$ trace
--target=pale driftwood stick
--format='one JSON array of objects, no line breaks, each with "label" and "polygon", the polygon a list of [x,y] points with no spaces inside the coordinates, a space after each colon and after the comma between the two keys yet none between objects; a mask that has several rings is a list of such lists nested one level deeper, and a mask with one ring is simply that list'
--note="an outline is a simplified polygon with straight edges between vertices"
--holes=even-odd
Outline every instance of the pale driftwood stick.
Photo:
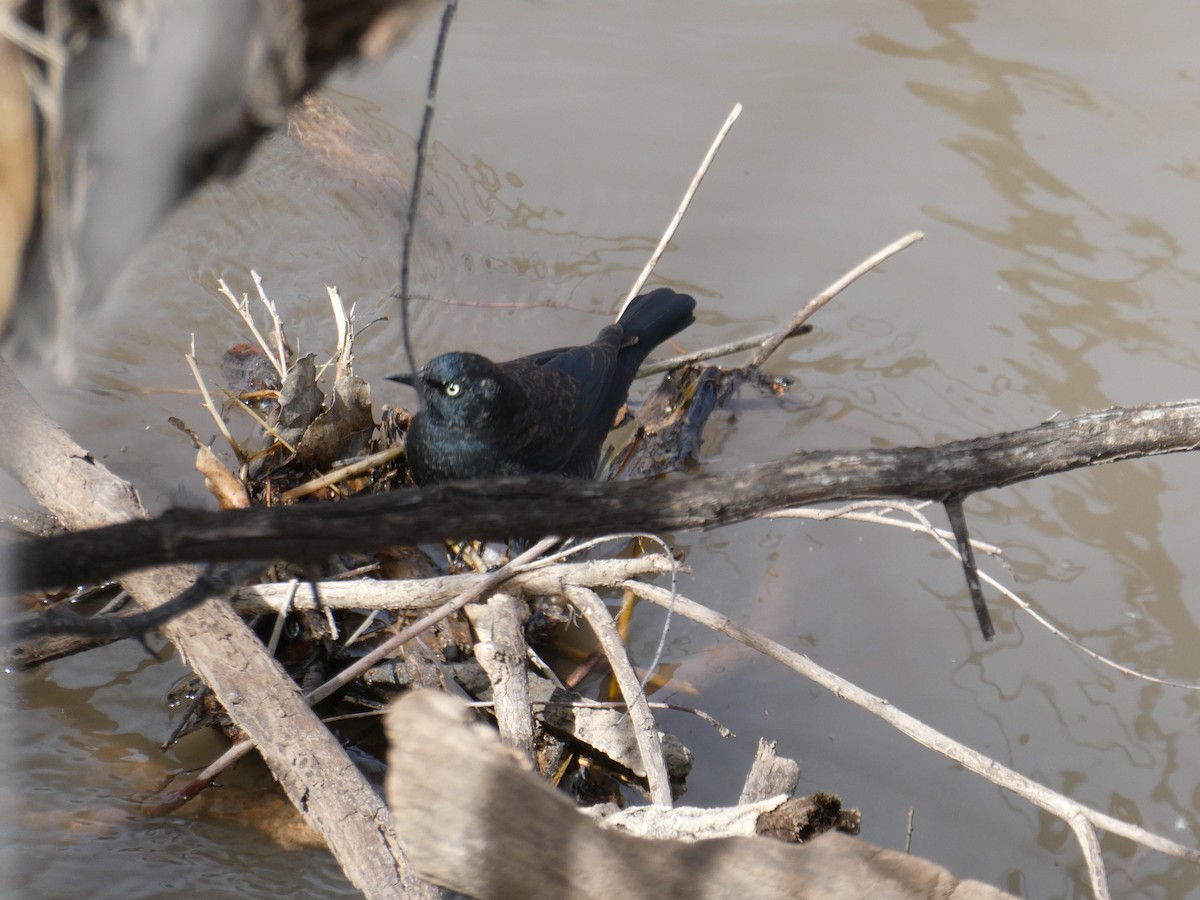
[{"label": "pale driftwood stick", "polygon": [[1112,461],[1193,450],[1200,445],[1200,401],[1192,400],[1133,408],[1117,408],[1044,423],[1025,430],[929,447],[803,452],[727,474],[702,474],[685,479],[608,483],[535,476],[446,485],[350,498],[339,503],[215,512],[175,512],[151,521],[128,523],[86,533],[38,538],[16,546],[10,576],[15,588],[30,589],[64,583],[93,583],[118,572],[169,562],[280,558],[309,560],[352,549],[365,552],[450,534],[491,541],[556,533],[587,537],[623,530],[658,531],[711,528],[746,520],[777,509],[839,500],[908,498],[938,500]]},{"label": "pale driftwood stick", "polygon": [[648,706],[643,688],[628,658],[626,649],[610,613],[601,598],[588,588],[568,586],[565,593],[567,598],[586,618],[608,660],[626,703],[648,781],[651,803],[662,806],[670,806],[672,802],[669,778],[658,733],[658,727]]},{"label": "pale driftwood stick", "polygon": [[[252,739],[275,776],[307,821],[327,842],[349,879],[369,897],[392,897],[407,889],[413,897],[435,897],[436,891],[413,878],[391,828],[389,812],[325,726],[308,709],[287,676],[236,614],[224,603],[207,603],[162,626],[164,633],[213,692],[234,721]],[[46,417],[4,363],[0,362],[0,419],[9,423],[9,432],[0,444],[0,463],[68,527],[84,528],[144,514],[131,485],[117,478]],[[188,569],[178,567],[128,575],[122,584],[142,607],[153,608],[187,588],[195,575]]]},{"label": "pale driftwood stick", "polygon": [[[362,580],[325,582],[304,585],[294,595],[288,584],[280,583],[243,586],[234,594],[234,609],[245,615],[278,611],[291,596],[291,609],[345,608],[399,610],[418,610],[436,607],[453,599],[486,578],[476,573],[399,581]],[[561,594],[567,584],[594,587],[610,586],[626,579],[649,575],[669,574],[672,560],[660,553],[633,559],[609,559],[535,567],[516,574],[504,585],[506,591],[540,595]]]},{"label": "pale driftwood stick", "polygon": [[806,304],[786,326],[778,330],[764,343],[747,364],[745,368],[752,369],[760,367],[797,328],[801,327],[811,316],[843,290],[860,277],[891,257],[924,237],[922,232],[914,231],[892,243],[867,259],[839,278]]},{"label": "pale driftwood stick", "polygon": [[618,315],[622,314],[644,285],[677,229],[698,188],[726,137],[742,110],[740,102],[735,104],[710,147],[686,192],[680,205],[643,270],[639,275],[627,296]]},{"label": "pale driftwood stick", "polygon": [[503,566],[490,572],[458,596],[439,607],[405,628],[396,635],[376,647],[354,663],[307,695],[308,702],[315,704],[351,682],[377,663],[394,655],[407,643],[431,627],[502,584],[560,540],[550,535]]},{"label": "pale driftwood stick", "polygon": [[616,809],[612,803],[580,808],[581,812],[605,828],[641,838],[691,842],[739,836],[754,837],[758,834],[756,825],[760,816],[774,812],[790,799],[786,794],[778,794],[730,807],[703,808],[683,806],[675,807],[639,806]]},{"label": "pale driftwood stick", "polygon": [[488,606],[491,613],[491,636],[475,645],[475,656],[491,681],[494,703],[493,707],[502,741],[532,760],[534,748],[534,729],[527,670],[527,648],[521,623],[518,600],[511,594],[499,592],[489,597]]},{"label": "pale driftwood stick", "polygon": [[742,643],[785,665],[840,697],[874,714],[917,742],[944,755],[995,784],[1016,793],[1035,805],[1070,823],[1072,815],[1082,815],[1094,826],[1150,848],[1200,865],[1200,852],[1090,808],[1050,789],[957,742],[898,709],[884,699],[874,695],[820,666],[807,657],[780,644],[755,631],[742,627],[727,617],[690,600],[657,587],[631,580],[622,585],[639,596],[661,606],[672,604],[675,612]]}]

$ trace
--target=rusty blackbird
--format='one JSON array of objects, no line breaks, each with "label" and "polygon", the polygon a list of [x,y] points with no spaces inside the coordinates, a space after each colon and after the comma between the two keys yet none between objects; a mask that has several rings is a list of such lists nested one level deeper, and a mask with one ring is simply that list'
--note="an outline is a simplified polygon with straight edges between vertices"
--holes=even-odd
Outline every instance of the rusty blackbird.
[{"label": "rusty blackbird", "polygon": [[604,327],[591,344],[549,350],[499,364],[475,353],[453,352],[438,356],[414,375],[402,373],[386,377],[416,387],[424,407],[412,418],[406,438],[407,463],[417,485],[523,474],[555,474],[584,479],[595,476],[603,444],[639,367],[655,347],[693,323],[694,298],[663,288],[635,298],[616,323]]}]

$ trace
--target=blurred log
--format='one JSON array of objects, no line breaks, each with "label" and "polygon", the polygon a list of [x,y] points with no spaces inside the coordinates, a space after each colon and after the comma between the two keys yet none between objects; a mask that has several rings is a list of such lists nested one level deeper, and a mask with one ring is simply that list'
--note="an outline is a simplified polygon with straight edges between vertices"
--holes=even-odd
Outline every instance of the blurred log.
[{"label": "blurred log", "polygon": [[58,52],[41,61],[47,84],[38,95],[44,121],[40,202],[41,227],[9,336],[15,349],[44,357],[54,348],[62,358],[71,351],[63,342],[76,311],[94,306],[160,220],[205,179],[234,175],[264,136],[282,127],[290,106],[319,85],[334,67],[351,59],[378,58],[406,34],[426,0],[181,0],[89,2],[82,0],[50,0],[22,5],[20,13]]},{"label": "blurred log", "polygon": [[[292,680],[266,652],[262,644],[226,603],[207,603],[175,619],[162,629],[189,665],[201,676],[236,724],[253,740],[272,772],[309,824],[325,839],[349,879],[369,897],[438,897],[437,889],[415,880],[393,835],[387,809],[329,731],[304,702]],[[84,528],[145,515],[132,487],[115,476],[46,417],[0,361],[0,420],[10,423],[7,438],[0,443],[0,463],[67,527]],[[195,573],[183,566],[130,575],[122,582],[134,599],[145,608],[157,606],[184,590],[192,581]]]},{"label": "blurred log", "polygon": [[730,898],[830,900],[913,900],[935,897],[951,900],[998,900],[1012,896],[976,881],[961,881],[933,863],[830,832],[801,847],[765,838],[727,837],[690,843],[640,838],[600,827],[520,764],[516,752],[501,746],[493,730],[472,723],[468,708],[446,695],[425,691],[408,694],[394,705],[386,720],[391,748],[387,789],[397,830],[414,866],[433,882],[483,900],[520,897],[529,900],[607,900],[648,897],[723,900]]}]

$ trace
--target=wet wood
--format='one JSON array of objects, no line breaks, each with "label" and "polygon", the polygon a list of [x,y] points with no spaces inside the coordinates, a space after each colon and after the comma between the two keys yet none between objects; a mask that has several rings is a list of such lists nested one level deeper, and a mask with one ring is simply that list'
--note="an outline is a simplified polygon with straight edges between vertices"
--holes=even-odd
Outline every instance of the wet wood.
[{"label": "wet wood", "polygon": [[[313,828],[324,837],[348,877],[369,897],[437,897],[436,890],[414,878],[392,833],[389,814],[381,799],[355,768],[333,736],[304,703],[296,687],[227,604],[210,602],[165,625],[163,633],[178,649],[185,662],[201,676],[236,723],[255,742],[277,780]],[[20,480],[40,502],[70,528],[94,527],[144,514],[134,491],[49,420],[0,361],[0,419],[10,424],[6,440],[0,443],[0,464]],[[123,585],[142,607],[154,607],[188,587],[195,575],[189,568],[176,566],[127,576]]]},{"label": "wet wood", "polygon": [[979,882],[959,880],[936,864],[837,834],[827,834],[802,847],[764,838],[728,837],[691,843],[640,838],[599,826],[516,761],[513,751],[502,748],[493,730],[473,723],[468,709],[448,696],[426,691],[409,694],[394,705],[386,720],[392,748],[387,788],[397,828],[415,866],[432,881],[484,900],[519,897],[529,900],[578,900],[649,897],[713,900],[731,898],[833,900],[868,897],[878,900],[914,900],[933,896],[950,900],[997,900],[1011,896]]},{"label": "wet wood", "polygon": [[855,835],[859,833],[861,826],[861,814],[858,810],[843,808],[840,798],[829,793],[820,792],[788,800],[777,807],[760,815],[756,824],[756,833],[790,843],[807,843],[819,835],[834,831]]},{"label": "wet wood", "polygon": [[626,530],[663,531],[710,528],[742,521],[775,509],[850,499],[929,499],[937,501],[1101,463],[1192,450],[1200,445],[1200,400],[1130,408],[1116,408],[1041,424],[1026,430],[948,443],[932,447],[800,452],[730,474],[703,474],[654,482],[599,483],[544,476],[447,485],[351,498],[336,504],[212,512],[186,511],[85,533],[46,538],[24,544],[14,562],[13,579],[22,589],[96,580],[124,571],[169,562],[269,559],[309,560],[352,549],[367,551],[446,536],[485,539],[528,538],[555,533],[591,536]]}]

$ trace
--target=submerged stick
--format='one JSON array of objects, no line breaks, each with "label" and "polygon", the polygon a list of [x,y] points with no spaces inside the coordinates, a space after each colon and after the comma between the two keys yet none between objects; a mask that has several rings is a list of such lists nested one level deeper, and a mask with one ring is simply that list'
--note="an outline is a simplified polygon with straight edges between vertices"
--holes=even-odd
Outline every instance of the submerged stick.
[{"label": "submerged stick", "polygon": [[983,594],[964,512],[962,495],[955,495],[946,499],[943,505],[947,513],[954,536],[972,602],[984,641],[991,641],[996,633]]}]

